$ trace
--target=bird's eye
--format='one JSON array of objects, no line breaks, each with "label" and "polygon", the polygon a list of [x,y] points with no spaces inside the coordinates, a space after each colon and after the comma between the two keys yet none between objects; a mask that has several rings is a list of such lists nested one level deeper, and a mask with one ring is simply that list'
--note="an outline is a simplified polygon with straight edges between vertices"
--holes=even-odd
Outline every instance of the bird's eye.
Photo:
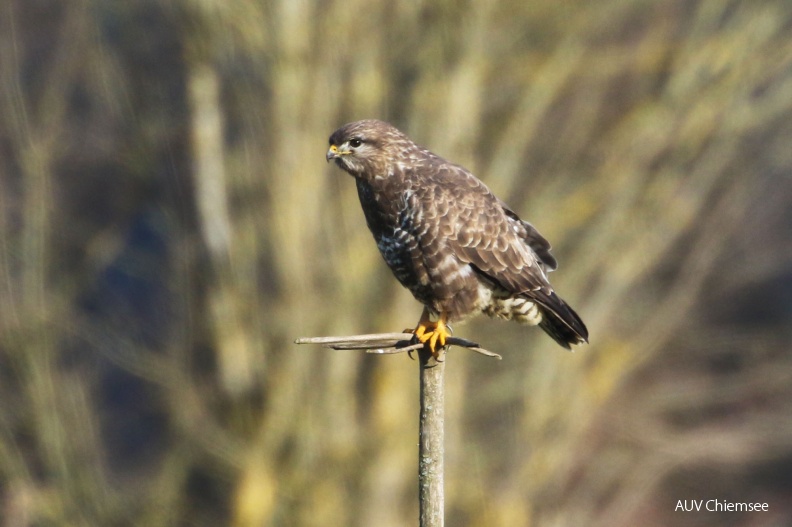
[{"label": "bird's eye", "polygon": [[354,148],[358,147],[362,145],[362,140],[358,138],[354,138],[349,141],[349,145]]}]

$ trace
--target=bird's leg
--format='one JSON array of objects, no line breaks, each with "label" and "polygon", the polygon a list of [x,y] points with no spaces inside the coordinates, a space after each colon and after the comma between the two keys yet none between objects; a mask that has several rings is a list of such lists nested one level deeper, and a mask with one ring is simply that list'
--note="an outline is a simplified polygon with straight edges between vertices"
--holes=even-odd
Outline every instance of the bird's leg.
[{"label": "bird's leg", "polygon": [[430,314],[427,308],[424,307],[422,314],[417,326],[414,330],[405,329],[405,333],[411,331],[416,338],[421,342],[425,342],[421,339],[425,333],[433,327],[433,322],[431,321]]},{"label": "bird's leg", "polygon": [[418,324],[413,333],[419,342],[426,344],[428,341],[430,351],[435,359],[439,358],[443,348],[450,333],[447,324],[447,313],[441,312],[439,318],[436,322],[431,321],[430,315],[428,310],[425,306]]}]

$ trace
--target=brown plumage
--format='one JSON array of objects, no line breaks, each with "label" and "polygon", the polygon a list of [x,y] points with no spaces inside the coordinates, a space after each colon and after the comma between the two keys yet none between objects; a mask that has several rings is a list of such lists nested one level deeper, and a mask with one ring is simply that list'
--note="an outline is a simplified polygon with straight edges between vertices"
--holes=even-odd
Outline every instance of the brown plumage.
[{"label": "brown plumage", "polygon": [[557,268],[557,262],[550,252],[550,245],[531,224],[523,221],[470,172],[417,145],[392,125],[379,120],[363,120],[344,125],[332,134],[326,157],[354,177],[365,218],[383,257],[397,278],[426,307],[414,334],[423,342],[428,342],[433,353],[438,354],[447,337],[446,323],[460,321],[479,313],[539,326],[563,347],[587,342],[588,333],[582,319],[553,291],[546,274]]}]

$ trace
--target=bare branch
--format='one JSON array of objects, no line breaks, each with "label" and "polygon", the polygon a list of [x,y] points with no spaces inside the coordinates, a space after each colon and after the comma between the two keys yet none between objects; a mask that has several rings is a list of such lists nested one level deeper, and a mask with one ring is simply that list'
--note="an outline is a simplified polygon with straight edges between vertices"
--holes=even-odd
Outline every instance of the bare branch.
[{"label": "bare branch", "polygon": [[[359,350],[374,354],[391,354],[414,351],[424,348],[423,344],[413,342],[411,333],[382,333],[380,334],[368,334],[349,336],[303,337],[295,340],[294,344],[319,344],[326,348],[337,350]],[[458,337],[448,337],[447,342],[447,347],[454,346],[462,347],[485,356],[501,360],[503,356],[481,347],[478,343]]]},{"label": "bare branch", "polygon": [[[419,526],[424,527],[443,527],[444,520],[444,359],[445,351],[436,360],[425,343],[414,342],[413,333],[383,333],[336,337],[307,337],[295,339],[295,344],[318,344],[324,347],[337,350],[362,350],[367,353],[384,354],[418,351],[420,367],[419,459],[418,472],[419,508]],[[459,337],[449,337],[445,350],[451,346],[459,346],[489,357],[503,358],[497,354],[480,347],[477,343]]]}]

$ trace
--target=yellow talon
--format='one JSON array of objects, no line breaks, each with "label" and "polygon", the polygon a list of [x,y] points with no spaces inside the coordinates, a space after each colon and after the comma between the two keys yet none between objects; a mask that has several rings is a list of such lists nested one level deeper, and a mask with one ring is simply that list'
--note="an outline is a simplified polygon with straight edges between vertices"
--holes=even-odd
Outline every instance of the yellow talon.
[{"label": "yellow talon", "polygon": [[446,313],[441,313],[437,322],[432,322],[428,311],[425,307],[417,326],[413,332],[418,341],[424,344],[428,343],[429,350],[436,361],[442,353],[442,349],[445,347],[447,339],[450,334],[447,327],[447,317]]}]

